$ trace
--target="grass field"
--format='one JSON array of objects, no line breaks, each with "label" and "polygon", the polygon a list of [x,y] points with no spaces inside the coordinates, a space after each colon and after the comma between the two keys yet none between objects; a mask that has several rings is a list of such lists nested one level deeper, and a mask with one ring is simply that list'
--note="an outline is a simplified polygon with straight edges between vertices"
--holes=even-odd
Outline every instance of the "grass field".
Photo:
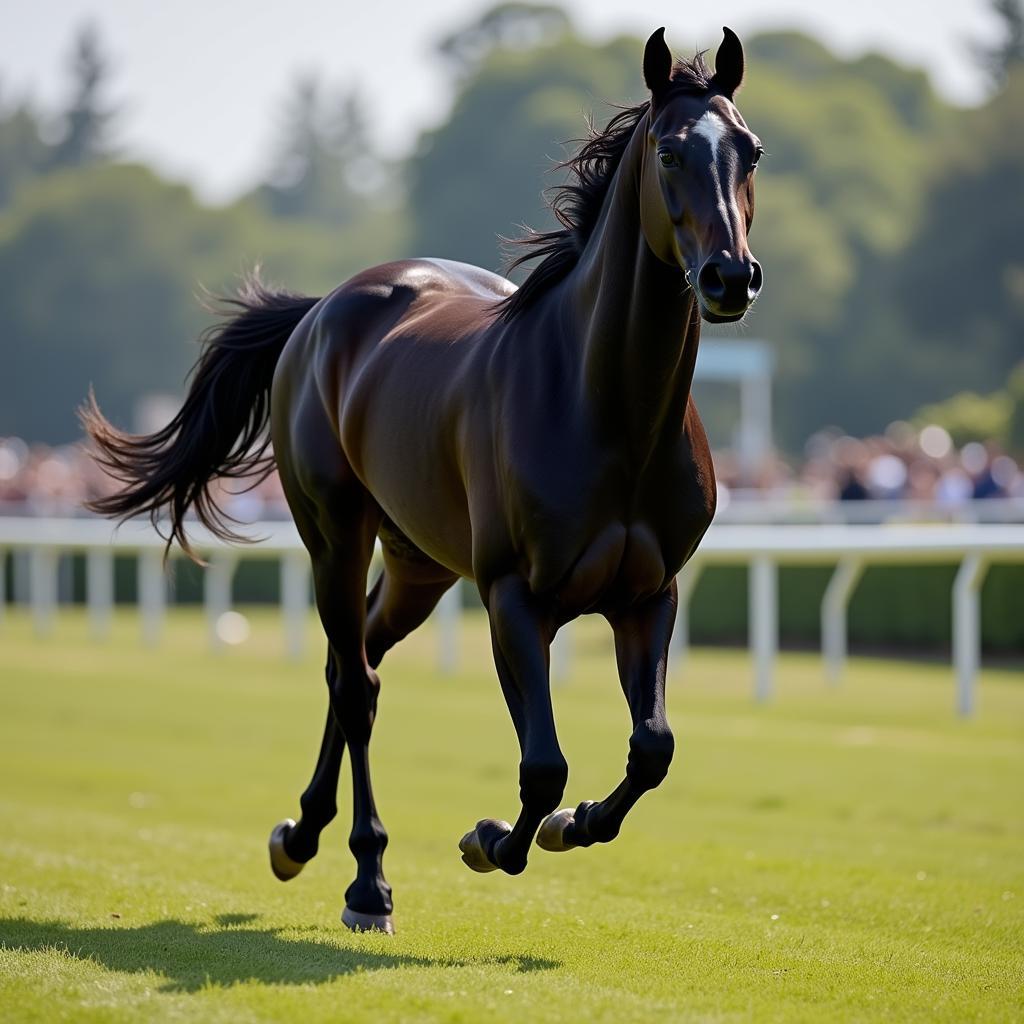
[{"label": "grass field", "polygon": [[[373,750],[379,805],[391,838],[385,866],[396,896],[396,937],[349,934],[337,921],[353,868],[347,848],[348,770],[341,815],[303,876],[283,886],[269,872],[265,843],[271,825],[296,809],[317,751],[325,703],[319,640],[301,665],[283,662],[276,618],[256,612],[252,639],[220,656],[210,655],[198,615],[172,614],[162,648],[143,651],[131,615],[117,619],[113,643],[93,644],[81,617],[69,613],[44,643],[17,614],[0,624],[0,1009],[1,1020],[439,1021],[1020,1020],[1024,1012],[1024,683],[1021,672],[986,670],[975,721],[955,721],[949,667],[855,659],[842,689],[826,690],[814,656],[785,655],[771,707],[749,703],[749,664],[741,652],[698,651],[671,680],[669,709],[679,745],[670,779],[638,805],[615,844],[557,855],[536,850],[523,876],[473,875],[459,861],[456,841],[481,816],[515,817],[518,752],[490,662],[482,621],[468,629],[462,670],[452,678],[435,675],[430,629],[409,639],[382,667],[384,690]],[[556,711],[571,772],[565,803],[604,796],[621,778],[629,727],[604,629],[588,621],[579,632],[574,676],[556,692]]]}]

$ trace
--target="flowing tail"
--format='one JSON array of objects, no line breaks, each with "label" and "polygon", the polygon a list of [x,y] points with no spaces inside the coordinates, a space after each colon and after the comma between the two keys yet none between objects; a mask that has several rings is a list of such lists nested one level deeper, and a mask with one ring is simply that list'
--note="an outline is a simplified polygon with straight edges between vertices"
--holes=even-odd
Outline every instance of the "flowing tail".
[{"label": "flowing tail", "polygon": [[79,413],[83,426],[95,445],[97,462],[125,487],[117,493],[88,502],[90,510],[122,520],[146,513],[158,530],[164,513],[169,517],[168,550],[175,539],[186,553],[194,557],[185,533],[185,516],[192,507],[199,521],[217,537],[238,542],[246,539],[232,529],[233,519],[218,506],[208,487],[215,477],[264,479],[273,469],[273,456],[267,454],[271,383],[277,362],[292,331],[319,299],[268,289],[255,273],[246,279],[236,296],[218,301],[217,310],[223,320],[207,329],[200,338],[201,352],[191,371],[188,393],[180,410],[166,427],[148,435],[131,435],[118,430],[104,418],[91,391]]}]

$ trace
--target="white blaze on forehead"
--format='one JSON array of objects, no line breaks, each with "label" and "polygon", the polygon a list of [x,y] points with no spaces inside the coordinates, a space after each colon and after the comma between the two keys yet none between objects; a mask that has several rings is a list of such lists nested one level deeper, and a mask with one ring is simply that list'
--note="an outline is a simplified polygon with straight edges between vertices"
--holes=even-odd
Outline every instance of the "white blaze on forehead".
[{"label": "white blaze on forehead", "polygon": [[691,131],[707,140],[711,149],[712,160],[717,163],[719,142],[727,130],[727,125],[724,119],[714,111],[709,110],[700,117],[692,127]]},{"label": "white blaze on forehead", "polygon": [[719,144],[728,131],[728,123],[721,115],[712,110],[708,110],[693,125],[691,132],[707,140],[711,153],[711,180],[717,199],[716,205],[724,223],[731,229],[731,221],[729,207],[725,199],[718,159]]}]

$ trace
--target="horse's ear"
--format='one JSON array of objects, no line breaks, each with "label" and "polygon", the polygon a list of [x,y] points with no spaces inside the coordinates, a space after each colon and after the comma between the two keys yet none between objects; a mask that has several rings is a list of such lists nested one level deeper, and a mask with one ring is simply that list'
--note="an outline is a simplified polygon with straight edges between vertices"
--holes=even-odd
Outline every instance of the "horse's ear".
[{"label": "horse's ear", "polygon": [[643,70],[645,82],[655,101],[667,90],[670,80],[672,65],[672,56],[664,38],[665,29],[661,26],[649,38],[645,47],[643,66]]},{"label": "horse's ear", "polygon": [[736,34],[729,27],[723,27],[723,40],[718,49],[715,60],[714,84],[730,99],[739,87],[743,79],[745,64],[742,45]]}]

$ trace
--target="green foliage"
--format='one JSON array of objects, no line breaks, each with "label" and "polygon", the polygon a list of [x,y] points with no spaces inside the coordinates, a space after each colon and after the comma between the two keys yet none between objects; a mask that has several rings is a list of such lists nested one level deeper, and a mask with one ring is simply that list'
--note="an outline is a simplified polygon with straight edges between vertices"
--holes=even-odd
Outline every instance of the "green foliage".
[{"label": "green foliage", "polygon": [[366,118],[357,93],[324,98],[322,86],[314,76],[297,79],[284,104],[280,120],[280,141],[270,179],[256,190],[254,196],[273,216],[314,222],[338,227],[347,225],[358,219],[366,204],[368,195],[380,173],[370,149]]},{"label": "green foliage", "polygon": [[750,241],[765,270],[765,289],[750,319],[751,329],[776,344],[780,370],[776,388],[780,441],[795,449],[814,428],[836,421],[853,431],[878,430],[905,411],[905,406],[891,412],[878,402],[879,380],[885,381],[892,350],[903,341],[892,336],[890,307],[877,299],[887,291],[878,267],[898,257],[926,208],[926,190],[937,141],[945,136],[950,113],[934,95],[925,75],[875,54],[848,61],[835,56],[817,41],[795,33],[778,32],[754,37],[747,41],[749,75],[738,102],[745,118],[766,143],[767,156],[758,172],[758,211]]},{"label": "green foliage", "polygon": [[1002,31],[999,39],[992,45],[979,45],[975,47],[980,63],[997,86],[1002,86],[1011,72],[1024,66],[1024,6],[1020,0],[990,0],[989,5],[993,13],[1000,22]]},{"label": "green foliage", "polygon": [[[843,232],[846,247],[874,254],[894,249],[904,241],[919,211],[921,177],[931,156],[930,145],[945,116],[922,71],[909,71],[878,55],[850,62],[837,58],[816,41],[794,33],[775,33],[754,37],[748,44],[750,72],[738,101],[745,118],[765,141],[768,155],[759,178],[759,192],[769,193],[778,178],[793,176],[808,188],[814,201]],[[772,244],[758,232],[758,245]]]},{"label": "green foliage", "polygon": [[51,165],[57,169],[83,166],[106,157],[110,153],[109,130],[113,112],[105,106],[103,95],[109,75],[109,63],[103,51],[95,25],[86,25],[77,33],[69,65],[72,89],[67,107],[62,114],[61,136],[51,152]]},{"label": "green foliage", "polygon": [[1008,438],[1010,419],[1014,403],[1008,390],[983,396],[971,391],[961,392],[940,403],[935,403],[922,407],[912,420],[916,426],[923,427],[933,423],[945,427],[958,447],[972,441],[985,441],[991,439],[1005,442]]},{"label": "green foliage", "polygon": [[612,113],[609,107],[600,110],[602,101],[624,102],[643,98],[637,43],[623,38],[595,47],[572,35],[562,35],[530,49],[494,49],[462,85],[449,120],[439,128],[424,135],[409,170],[410,210],[416,214],[412,246],[415,254],[444,256],[496,269],[500,264],[499,238],[517,236],[523,223],[539,228],[553,223],[541,196],[544,185],[555,183],[548,173],[553,162],[565,155],[558,142],[579,137],[585,132],[584,113],[598,106],[598,115]]},{"label": "green foliage", "polygon": [[42,172],[49,158],[49,148],[41,141],[38,120],[34,110],[24,101],[11,103],[0,93],[0,211],[9,204],[18,188]]},{"label": "green foliage", "polygon": [[1006,443],[1008,450],[1017,456],[1024,457],[1024,362],[1011,375],[1007,391],[1011,402],[1011,409],[1006,431]]},{"label": "green foliage", "polygon": [[381,216],[342,232],[307,223],[273,221],[250,202],[219,210],[201,207],[185,187],[167,184],[142,167],[100,164],[45,177],[20,191],[17,204],[0,216],[0,306],[4,311],[5,372],[0,375],[0,434],[17,433],[39,440],[64,441],[76,436],[75,411],[91,382],[113,419],[131,425],[136,400],[145,393],[176,391],[196,353],[194,338],[209,318],[197,300],[203,286],[215,292],[230,288],[244,268],[262,261],[269,276],[319,295],[369,261],[380,259],[403,243],[396,223]]},{"label": "green foliage", "polygon": [[541,42],[567,33],[571,27],[570,19],[561,7],[551,4],[541,4],[509,0],[486,9],[479,17],[444,37],[437,45],[437,52],[448,60],[459,74],[466,74],[478,67],[485,57],[498,48],[530,48]]},{"label": "green foliage", "polygon": [[957,129],[943,155],[943,169],[928,197],[929,212],[892,268],[895,301],[901,301],[916,344],[928,349],[935,369],[927,382],[934,389],[941,380],[981,390],[1002,387],[1011,369],[1024,357],[1024,261],[1019,246],[1024,233],[1024,69],[1011,75],[1004,89],[982,108],[959,115]]}]

